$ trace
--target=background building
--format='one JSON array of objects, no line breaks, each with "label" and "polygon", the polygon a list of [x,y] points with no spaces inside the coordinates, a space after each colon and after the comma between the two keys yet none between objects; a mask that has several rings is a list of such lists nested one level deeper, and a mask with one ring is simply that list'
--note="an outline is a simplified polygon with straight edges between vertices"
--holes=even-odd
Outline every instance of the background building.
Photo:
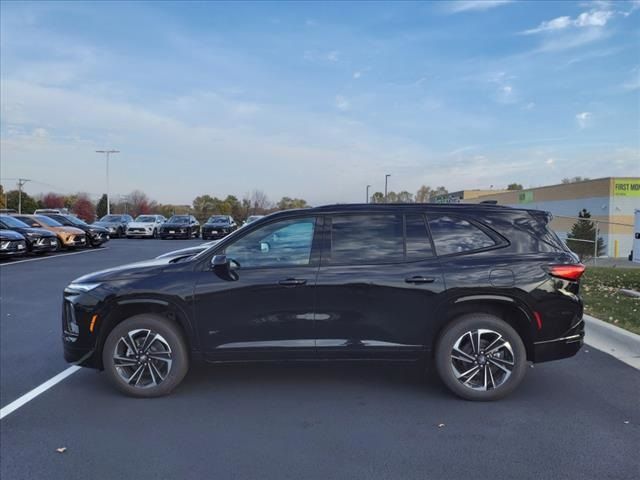
[{"label": "background building", "polygon": [[430,203],[461,203],[478,198],[478,197],[491,194],[507,192],[504,190],[485,190],[475,189],[473,190],[464,190],[452,192],[446,194],[434,195],[430,197]]},{"label": "background building", "polygon": [[554,216],[552,226],[561,238],[565,239],[581,210],[586,209],[591,214],[591,218],[598,222],[599,234],[604,240],[606,256],[626,257],[632,249],[633,241],[634,210],[640,209],[640,177],[628,177],[618,178],[609,177],[579,182],[554,185],[516,191],[494,192],[473,197],[465,197],[464,202],[475,203],[488,200],[496,200],[498,204],[550,211]]}]

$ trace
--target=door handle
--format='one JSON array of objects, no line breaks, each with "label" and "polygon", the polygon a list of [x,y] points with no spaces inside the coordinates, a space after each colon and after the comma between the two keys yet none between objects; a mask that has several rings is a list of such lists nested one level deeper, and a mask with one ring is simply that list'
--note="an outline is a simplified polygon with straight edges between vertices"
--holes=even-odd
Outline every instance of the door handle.
[{"label": "door handle", "polygon": [[304,285],[308,282],[306,281],[308,280],[304,279],[286,278],[288,279],[279,280],[279,285],[286,286],[299,286]]},{"label": "door handle", "polygon": [[405,279],[406,284],[407,283],[420,284],[432,283],[436,281],[435,277],[413,276],[414,277],[409,277]]}]

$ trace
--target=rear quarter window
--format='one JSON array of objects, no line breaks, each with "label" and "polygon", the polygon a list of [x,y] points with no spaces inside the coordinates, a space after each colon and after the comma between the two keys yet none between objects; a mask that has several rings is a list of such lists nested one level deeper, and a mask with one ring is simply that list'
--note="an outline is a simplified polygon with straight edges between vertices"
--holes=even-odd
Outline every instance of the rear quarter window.
[{"label": "rear quarter window", "polygon": [[428,222],[437,255],[445,255],[456,254],[475,251],[493,247],[496,245],[496,241],[480,228],[468,221],[460,217],[445,215],[430,215]]}]

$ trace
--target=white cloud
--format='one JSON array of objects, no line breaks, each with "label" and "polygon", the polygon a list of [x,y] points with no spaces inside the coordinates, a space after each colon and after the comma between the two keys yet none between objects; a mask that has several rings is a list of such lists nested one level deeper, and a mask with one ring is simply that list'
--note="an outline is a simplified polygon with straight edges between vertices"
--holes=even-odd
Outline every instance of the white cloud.
[{"label": "white cloud", "polygon": [[545,160],[545,164],[549,166],[552,166],[555,162],[556,161],[552,158],[549,158]]},{"label": "white cloud", "polygon": [[330,51],[326,56],[326,59],[330,61],[331,62],[335,62],[339,61],[339,52],[335,50],[334,51]]},{"label": "white cloud", "polygon": [[526,104],[524,108],[527,110],[532,110],[536,107],[536,103],[534,102],[530,102]]},{"label": "white cloud", "polygon": [[336,107],[337,108],[342,111],[346,111],[350,109],[350,103],[348,99],[341,95],[337,95],[335,99],[335,103]]},{"label": "white cloud", "polygon": [[527,35],[564,30],[570,27],[580,28],[587,27],[604,27],[610,19],[614,16],[614,12],[609,10],[590,10],[592,11],[582,13],[574,19],[568,16],[562,16],[548,21],[544,21],[535,28],[523,31],[522,34]]},{"label": "white cloud", "polygon": [[498,7],[512,2],[512,0],[458,0],[456,1],[452,1],[447,3],[445,8],[448,13],[458,13],[472,11],[483,11]]},{"label": "white cloud", "polygon": [[357,71],[353,73],[353,78],[355,79],[359,79],[362,75],[363,74],[359,71]]},{"label": "white cloud", "polygon": [[580,129],[584,129],[588,127],[591,123],[593,118],[593,114],[590,112],[581,112],[575,115],[576,121],[577,122]]}]

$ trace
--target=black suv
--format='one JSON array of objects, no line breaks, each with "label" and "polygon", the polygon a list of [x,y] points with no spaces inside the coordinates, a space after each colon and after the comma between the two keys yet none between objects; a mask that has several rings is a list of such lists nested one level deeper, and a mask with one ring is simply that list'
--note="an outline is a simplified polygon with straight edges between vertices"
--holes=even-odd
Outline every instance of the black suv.
[{"label": "black suv", "polygon": [[433,360],[443,383],[458,396],[473,400],[492,400],[506,396],[523,380],[529,362],[541,362],[573,356],[581,347],[584,335],[583,308],[578,281],[585,268],[549,228],[549,213],[490,205],[397,204],[393,205],[338,205],[275,213],[239,230],[197,255],[150,260],[76,278],[65,290],[62,320],[65,360],[104,370],[116,386],[129,395],[149,397],[168,393],[180,383],[192,361],[223,362],[278,360]]},{"label": "black suv", "polygon": [[215,215],[210,217],[202,227],[202,237],[204,240],[211,239],[217,239],[222,238],[236,230],[238,228],[234,219],[228,215]]},{"label": "black suv", "polygon": [[200,234],[200,224],[194,216],[190,215],[173,215],[172,217],[160,226],[159,233],[160,239],[177,238],[187,239],[198,238]]},{"label": "black suv", "polygon": [[42,254],[49,252],[53,252],[59,249],[59,244],[56,234],[41,228],[34,228],[19,220],[9,215],[0,214],[0,228],[14,231],[22,235],[26,241],[28,251],[31,253]]}]

